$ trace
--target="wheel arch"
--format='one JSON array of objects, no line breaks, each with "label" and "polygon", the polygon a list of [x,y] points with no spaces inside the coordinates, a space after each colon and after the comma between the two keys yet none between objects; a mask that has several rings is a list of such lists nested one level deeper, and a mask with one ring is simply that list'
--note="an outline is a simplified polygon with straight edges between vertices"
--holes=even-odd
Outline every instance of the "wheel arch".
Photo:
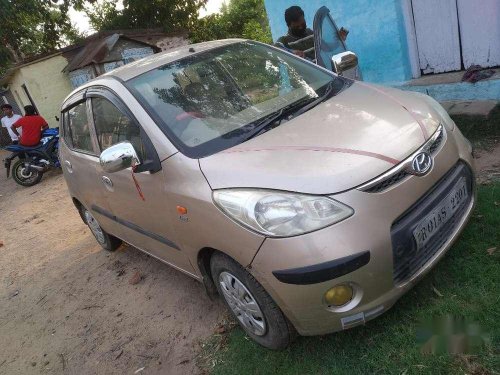
[{"label": "wheel arch", "polygon": [[83,217],[82,209],[83,205],[77,198],[73,197],[72,196],[72,201],[78,212],[81,218],[84,223],[84,224],[88,224],[87,223],[84,216]]},{"label": "wheel arch", "polygon": [[214,299],[218,293],[212,277],[210,265],[210,260],[214,253],[223,253],[211,247],[204,247],[198,252],[197,259],[197,264],[202,277],[202,281],[206,291],[210,299]]}]

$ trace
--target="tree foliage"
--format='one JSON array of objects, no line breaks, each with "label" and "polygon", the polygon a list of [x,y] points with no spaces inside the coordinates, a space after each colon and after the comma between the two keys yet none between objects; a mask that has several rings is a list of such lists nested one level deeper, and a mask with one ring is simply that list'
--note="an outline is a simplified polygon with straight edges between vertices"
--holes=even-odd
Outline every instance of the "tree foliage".
[{"label": "tree foliage", "polygon": [[230,0],[228,5],[223,6],[221,13],[212,15],[201,19],[198,18],[200,8],[206,4],[207,0],[123,0],[123,7],[118,7],[118,0],[0,0],[0,77],[8,66],[18,62],[28,56],[54,50],[77,41],[83,37],[73,26],[69,19],[68,10],[71,6],[78,10],[86,12],[95,31],[118,29],[151,28],[161,28],[165,31],[190,30],[192,42],[237,37],[241,37],[271,43],[271,36],[263,0]]},{"label": "tree foliage", "polygon": [[182,29],[190,29],[197,22],[199,9],[206,4],[207,0],[123,0],[123,9],[118,9],[118,0],[104,0],[100,2],[93,2],[87,5],[83,4],[82,7],[86,12],[89,17],[91,26],[97,31],[119,29],[152,28],[162,28],[165,32],[170,32]]},{"label": "tree foliage", "polygon": [[268,43],[272,43],[271,33],[263,0],[230,0],[229,4],[223,6],[220,13],[207,16],[199,20],[191,30],[191,40],[194,42],[237,37],[256,40]]},{"label": "tree foliage", "polygon": [[71,23],[67,14],[71,0],[58,1],[46,0],[0,0],[0,75],[10,65],[18,62],[28,56],[53,50],[78,40],[81,36]]},{"label": "tree foliage", "polygon": [[223,5],[221,12],[198,19],[199,9],[206,4],[207,0],[123,0],[123,9],[118,9],[118,0],[104,0],[99,2],[88,0],[73,0],[81,2],[81,7],[88,15],[92,28],[97,31],[119,29],[150,28],[161,28],[168,33],[179,30],[189,30],[193,42],[236,37],[240,37],[267,42],[271,42],[271,35],[263,0],[230,0],[227,5]]}]

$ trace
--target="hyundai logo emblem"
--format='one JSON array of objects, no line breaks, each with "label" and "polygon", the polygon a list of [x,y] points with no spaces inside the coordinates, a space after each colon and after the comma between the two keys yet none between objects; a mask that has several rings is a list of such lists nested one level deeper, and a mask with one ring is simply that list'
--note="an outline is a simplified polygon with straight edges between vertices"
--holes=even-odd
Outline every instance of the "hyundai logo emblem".
[{"label": "hyundai logo emblem", "polygon": [[428,152],[422,152],[418,154],[413,158],[412,163],[413,174],[421,176],[422,175],[424,175],[431,169],[433,164],[433,160],[431,156]]}]

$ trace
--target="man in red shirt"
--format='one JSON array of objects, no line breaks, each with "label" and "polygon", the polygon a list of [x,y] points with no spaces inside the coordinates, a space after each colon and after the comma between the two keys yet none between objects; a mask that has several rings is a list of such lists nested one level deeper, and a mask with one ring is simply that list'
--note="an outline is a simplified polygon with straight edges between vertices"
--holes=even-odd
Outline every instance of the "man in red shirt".
[{"label": "man in red shirt", "polygon": [[[48,128],[48,125],[44,118],[37,114],[35,109],[32,105],[28,105],[24,107],[25,112],[25,116],[16,121],[11,127],[12,131],[19,137],[19,144],[23,146],[29,147],[36,146],[40,142],[41,136],[42,131]],[[17,130],[20,126],[22,129],[22,133],[20,136]]]}]

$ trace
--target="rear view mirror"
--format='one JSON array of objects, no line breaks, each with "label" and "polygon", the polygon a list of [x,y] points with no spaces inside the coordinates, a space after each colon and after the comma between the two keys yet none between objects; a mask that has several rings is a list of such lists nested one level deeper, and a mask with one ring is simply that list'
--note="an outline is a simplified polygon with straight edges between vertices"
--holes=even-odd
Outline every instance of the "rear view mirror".
[{"label": "rear view mirror", "polygon": [[132,167],[138,166],[140,163],[138,156],[134,148],[130,142],[121,142],[110,147],[103,151],[100,156],[100,164],[105,172],[112,173]]},{"label": "rear view mirror", "polygon": [[339,75],[342,75],[343,72],[357,67],[358,63],[358,59],[355,53],[349,51],[345,51],[347,52],[342,52],[333,56],[332,57],[332,70]]}]

